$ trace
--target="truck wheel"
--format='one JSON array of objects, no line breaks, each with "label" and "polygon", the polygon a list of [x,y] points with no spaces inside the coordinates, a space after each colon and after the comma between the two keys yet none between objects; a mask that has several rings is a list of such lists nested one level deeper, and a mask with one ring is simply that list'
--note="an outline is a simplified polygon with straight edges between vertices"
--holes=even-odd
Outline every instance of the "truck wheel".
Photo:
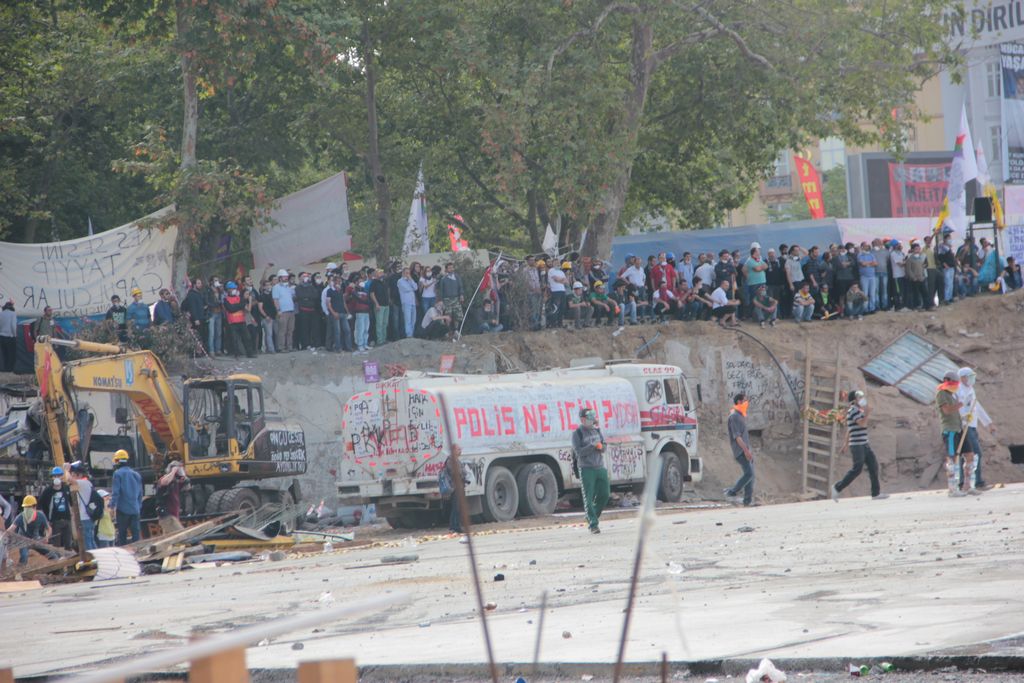
[{"label": "truck wheel", "polygon": [[557,481],[551,467],[544,463],[531,463],[522,466],[517,472],[516,481],[519,492],[519,510],[521,515],[526,516],[539,515],[549,515],[554,512],[558,499],[558,490]]},{"label": "truck wheel", "polygon": [[682,469],[678,455],[670,452],[663,452],[662,456],[664,460],[660,484],[658,494],[658,499],[662,501],[675,503],[681,501],[683,490],[683,483],[684,479]]},{"label": "truck wheel", "polygon": [[483,501],[483,517],[486,522],[501,522],[513,520],[518,510],[519,498],[519,492],[515,477],[505,466],[492,466],[487,471]]},{"label": "truck wheel", "polygon": [[260,507],[260,497],[258,491],[249,487],[235,487],[237,488],[224,489],[216,491],[208,498],[206,505],[206,513],[223,514],[237,511],[245,513],[251,513]]}]

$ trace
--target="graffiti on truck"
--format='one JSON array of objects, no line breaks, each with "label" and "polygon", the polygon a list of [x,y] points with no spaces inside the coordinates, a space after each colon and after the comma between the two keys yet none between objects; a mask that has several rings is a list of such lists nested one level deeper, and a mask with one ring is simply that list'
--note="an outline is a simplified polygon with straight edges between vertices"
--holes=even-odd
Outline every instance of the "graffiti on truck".
[{"label": "graffiti on truck", "polygon": [[351,454],[357,458],[380,458],[402,455],[412,455],[427,460],[440,453],[443,443],[442,431],[438,417],[439,413],[435,398],[426,392],[385,389],[378,392],[366,392],[355,397],[346,404],[343,420],[343,429],[348,438],[348,446]]}]

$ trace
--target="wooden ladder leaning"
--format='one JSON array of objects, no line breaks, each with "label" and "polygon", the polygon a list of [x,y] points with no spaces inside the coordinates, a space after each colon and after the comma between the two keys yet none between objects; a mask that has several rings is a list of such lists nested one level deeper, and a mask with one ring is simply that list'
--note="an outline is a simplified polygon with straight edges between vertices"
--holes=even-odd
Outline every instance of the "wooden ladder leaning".
[{"label": "wooden ladder leaning", "polygon": [[[834,470],[841,432],[839,425],[834,422],[828,425],[817,424],[806,417],[803,421],[803,464],[802,468],[803,494],[828,497],[834,480]],[[805,348],[805,359],[804,414],[809,410],[820,411],[831,411],[842,405],[840,394],[841,371],[838,351],[834,361],[812,359],[809,341]]]}]

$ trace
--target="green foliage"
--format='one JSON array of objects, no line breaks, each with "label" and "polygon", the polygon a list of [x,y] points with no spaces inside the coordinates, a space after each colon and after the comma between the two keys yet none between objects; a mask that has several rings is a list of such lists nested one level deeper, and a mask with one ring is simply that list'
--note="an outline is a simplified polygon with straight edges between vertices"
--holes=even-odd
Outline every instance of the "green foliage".
[{"label": "green foliage", "polygon": [[[844,166],[839,165],[821,174],[823,200],[825,209],[825,216],[833,218],[844,218],[848,216],[848,205],[846,181],[846,171]],[[766,209],[767,219],[774,222],[811,219],[810,212],[804,197],[798,189],[788,209],[782,211],[775,209]]]},{"label": "green foliage", "polygon": [[[0,236],[27,241],[83,234],[89,215],[99,230],[122,224],[172,202],[178,209],[162,223],[180,225],[201,261],[225,231],[243,243],[249,227],[265,221],[271,200],[344,169],[348,172],[350,213],[355,251],[375,252],[382,239],[370,166],[365,64],[375,64],[380,156],[392,202],[389,252],[400,248],[417,168],[424,163],[433,249],[448,249],[445,224],[461,213],[470,245],[516,252],[539,249],[545,224],[562,225],[563,242],[574,241],[622,193],[619,226],[638,216],[668,216],[681,228],[719,224],[726,211],[747,203],[780,149],[800,149],[810,140],[831,135],[897,150],[916,115],[911,102],[922,82],[943,67],[956,68],[958,58],[943,47],[941,17],[946,0],[758,0],[724,0],[696,5],[650,0],[623,2],[524,0],[356,0],[341,4],[317,0],[88,0],[52,4],[12,0],[0,11]],[[196,166],[181,171],[183,69],[197,76],[198,126]],[[840,212],[837,190],[845,184],[825,181],[828,213]],[[645,34],[652,42],[646,52],[635,49]]]},{"label": "green foliage", "polygon": [[184,232],[190,243],[199,247],[208,234],[228,234],[247,239],[249,228],[269,223],[272,200],[267,191],[264,179],[247,173],[232,160],[201,160],[197,165],[181,169],[177,154],[169,147],[166,133],[161,129],[150,129],[144,140],[133,147],[133,158],[114,161],[113,168],[118,171],[143,177],[156,193],[153,202],[154,208],[173,206],[175,210],[150,220],[141,227],[164,230],[173,226]]}]

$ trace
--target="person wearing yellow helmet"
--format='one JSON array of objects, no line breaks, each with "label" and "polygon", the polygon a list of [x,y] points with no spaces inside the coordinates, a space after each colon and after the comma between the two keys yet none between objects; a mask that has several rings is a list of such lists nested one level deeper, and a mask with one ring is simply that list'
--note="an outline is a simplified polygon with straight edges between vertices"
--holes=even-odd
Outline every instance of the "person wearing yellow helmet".
[{"label": "person wearing yellow helmet", "polygon": [[127,317],[136,333],[144,331],[150,326],[151,322],[150,310],[148,305],[143,302],[143,293],[140,288],[136,287],[131,290],[133,301],[127,308]]},{"label": "person wearing yellow helmet", "polygon": [[[51,534],[51,526],[45,514],[36,509],[37,501],[35,495],[26,495],[22,501],[22,511],[15,519],[12,525],[14,532],[21,536],[29,539],[45,541]],[[19,565],[26,565],[28,561],[28,547],[20,547],[19,552]],[[45,552],[36,548],[37,551],[46,556]]]},{"label": "person wearing yellow helmet", "polygon": [[129,466],[129,454],[124,449],[120,449],[112,456],[115,468],[110,504],[110,509],[114,511],[117,531],[117,545],[126,545],[128,532],[131,531],[132,543],[141,539],[140,518],[143,493],[143,486],[141,476]]},{"label": "person wearing yellow helmet", "polygon": [[568,279],[564,271],[553,267],[548,270],[547,281],[550,297],[549,303],[550,311],[547,317],[547,325],[560,330],[562,326],[567,307],[567,293]]}]

